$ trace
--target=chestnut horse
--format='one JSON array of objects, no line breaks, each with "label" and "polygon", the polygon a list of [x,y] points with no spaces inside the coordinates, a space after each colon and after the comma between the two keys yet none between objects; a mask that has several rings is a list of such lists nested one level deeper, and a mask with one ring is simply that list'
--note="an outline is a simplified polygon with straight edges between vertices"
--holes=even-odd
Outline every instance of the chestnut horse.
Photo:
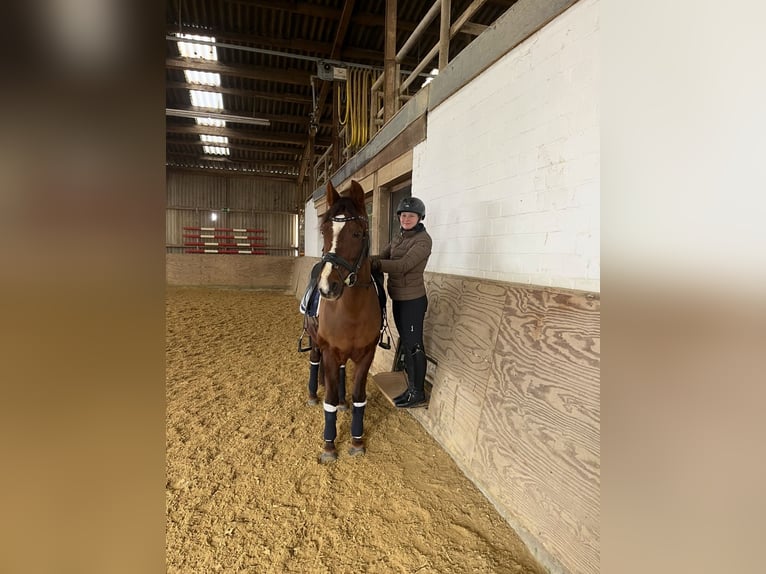
[{"label": "chestnut horse", "polygon": [[352,180],[349,195],[341,197],[329,180],[327,186],[327,209],[320,228],[323,238],[323,255],[317,280],[321,301],[317,320],[309,323],[309,335],[321,354],[321,367],[325,386],[324,409],[325,422],[324,433],[324,448],[319,462],[331,462],[337,459],[335,443],[338,405],[346,400],[339,396],[339,376],[344,373],[341,369],[349,359],[355,364],[352,397],[351,446],[348,453],[353,456],[364,454],[363,423],[366,400],[366,385],[368,373],[374,357],[380,334],[381,320],[381,308],[372,277],[369,255],[369,230],[362,187]]}]

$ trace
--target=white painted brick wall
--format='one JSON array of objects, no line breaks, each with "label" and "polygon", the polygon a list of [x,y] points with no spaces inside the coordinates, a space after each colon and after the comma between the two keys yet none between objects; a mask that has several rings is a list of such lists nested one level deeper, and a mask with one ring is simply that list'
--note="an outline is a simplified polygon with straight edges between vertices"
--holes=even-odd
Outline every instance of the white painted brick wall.
[{"label": "white painted brick wall", "polygon": [[426,201],[428,216],[425,223],[435,243],[427,271],[439,272],[540,285],[600,291],[600,243],[599,32],[599,0],[582,0],[498,61],[484,73],[428,114],[426,140],[415,148],[413,160],[413,194]]},{"label": "white painted brick wall", "polygon": [[320,242],[319,223],[318,214],[312,199],[309,199],[305,206],[304,229],[305,239],[304,250],[306,256],[321,257],[322,244]]}]

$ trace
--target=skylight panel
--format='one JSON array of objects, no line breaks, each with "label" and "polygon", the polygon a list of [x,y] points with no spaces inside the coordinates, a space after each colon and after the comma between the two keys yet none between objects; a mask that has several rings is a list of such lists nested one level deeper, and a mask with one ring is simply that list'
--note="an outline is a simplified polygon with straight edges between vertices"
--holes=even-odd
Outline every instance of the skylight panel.
[{"label": "skylight panel", "polygon": [[207,117],[197,117],[195,122],[199,125],[213,127],[226,127],[226,123],[224,120],[211,118]]},{"label": "skylight panel", "polygon": [[[193,42],[177,41],[178,47],[181,57],[201,59],[212,61],[217,61],[217,53],[215,45],[205,44],[201,44]],[[215,38],[201,35],[181,34],[175,34],[180,38],[188,40],[198,40],[210,42],[215,42]]]},{"label": "skylight panel", "polygon": [[203,142],[207,143],[228,145],[228,137],[226,136],[209,135],[205,134],[201,134],[200,137]]},{"label": "skylight panel", "polygon": [[212,92],[206,92],[198,90],[189,90],[192,106],[213,109],[223,109],[222,93]]},{"label": "skylight panel", "polygon": [[228,156],[230,152],[229,153],[229,148],[216,146],[212,146],[204,145],[203,148],[203,152],[207,154],[214,155],[224,155]]},{"label": "skylight panel", "polygon": [[194,70],[184,70],[187,83],[194,84],[198,84],[212,86],[221,86],[221,81],[220,74],[216,73],[198,71]]}]

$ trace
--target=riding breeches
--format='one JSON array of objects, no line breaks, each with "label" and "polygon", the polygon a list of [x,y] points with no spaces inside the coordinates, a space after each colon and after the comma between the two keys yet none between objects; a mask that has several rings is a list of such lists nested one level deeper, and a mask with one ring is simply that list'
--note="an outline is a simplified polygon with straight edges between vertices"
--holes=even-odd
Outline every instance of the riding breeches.
[{"label": "riding breeches", "polygon": [[402,347],[410,353],[418,347],[423,348],[423,327],[425,314],[428,306],[428,299],[425,295],[417,299],[402,301],[393,300],[392,305],[393,317],[399,334]]}]

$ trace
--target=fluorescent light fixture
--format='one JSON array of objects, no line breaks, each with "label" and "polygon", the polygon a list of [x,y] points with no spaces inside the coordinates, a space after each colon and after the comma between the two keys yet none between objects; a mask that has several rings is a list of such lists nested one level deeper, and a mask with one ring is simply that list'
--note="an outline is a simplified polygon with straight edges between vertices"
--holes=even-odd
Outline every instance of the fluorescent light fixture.
[{"label": "fluorescent light fixture", "polygon": [[191,70],[184,70],[187,83],[214,86],[221,86],[221,81],[220,74],[216,73]]},{"label": "fluorescent light fixture", "polygon": [[228,137],[226,136],[209,135],[205,134],[200,134],[200,140],[206,143],[217,144],[221,144],[228,145]]},{"label": "fluorescent light fixture", "polygon": [[211,221],[217,221],[218,217],[218,214],[214,212],[210,214],[210,217]]},{"label": "fluorescent light fixture", "polygon": [[[192,110],[174,109],[166,108],[166,116],[186,117],[195,119],[199,125],[206,125],[216,127],[224,127],[226,122],[246,124],[262,126],[270,126],[270,120],[262,118],[258,118],[211,112],[201,116],[199,112]],[[214,123],[217,120],[222,123]]]},{"label": "fluorescent light fixture", "polygon": [[212,61],[218,61],[216,48],[214,45],[197,43],[192,41],[199,40],[207,42],[215,42],[215,38],[201,35],[183,34],[176,34],[177,37],[187,40],[192,40],[191,42],[177,41],[179,51],[182,57],[189,58],[202,59]]},{"label": "fluorescent light fixture", "polygon": [[211,155],[228,156],[230,152],[228,148],[224,147],[217,146],[203,145],[203,152]]},{"label": "fluorescent light fixture", "polygon": [[192,106],[213,109],[223,109],[222,94],[217,92],[208,92],[197,90],[189,90]]}]

